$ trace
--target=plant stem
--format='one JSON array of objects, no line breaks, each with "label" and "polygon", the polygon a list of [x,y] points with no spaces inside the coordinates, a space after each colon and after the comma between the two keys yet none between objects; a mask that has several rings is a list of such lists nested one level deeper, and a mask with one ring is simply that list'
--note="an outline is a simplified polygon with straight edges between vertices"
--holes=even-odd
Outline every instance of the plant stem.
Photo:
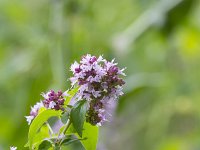
[{"label": "plant stem", "polygon": [[[71,122],[69,118],[67,122],[65,125],[66,125],[63,131],[64,136],[67,130],[71,124]],[[59,132],[58,139],[58,141],[61,134],[62,133],[60,133]],[[60,140],[58,145],[60,146],[61,145],[61,141]]]},{"label": "plant stem", "polygon": [[64,135],[71,124],[71,122],[69,118],[66,124],[66,126],[63,131],[63,133]]},{"label": "plant stem", "polygon": [[[66,125],[62,133],[65,135],[66,132],[70,125],[71,123],[69,118],[67,122],[65,125]],[[58,135],[58,139],[60,137],[61,133],[59,133]]]},{"label": "plant stem", "polygon": [[53,135],[54,133],[51,127],[47,121],[46,124],[48,127],[51,134]]}]

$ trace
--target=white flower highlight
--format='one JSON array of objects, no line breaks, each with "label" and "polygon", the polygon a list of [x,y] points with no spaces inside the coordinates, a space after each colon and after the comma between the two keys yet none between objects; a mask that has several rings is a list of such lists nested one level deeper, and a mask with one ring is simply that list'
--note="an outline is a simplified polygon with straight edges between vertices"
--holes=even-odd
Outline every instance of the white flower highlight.
[{"label": "white flower highlight", "polygon": [[17,147],[12,146],[11,145],[10,150],[17,150]]}]

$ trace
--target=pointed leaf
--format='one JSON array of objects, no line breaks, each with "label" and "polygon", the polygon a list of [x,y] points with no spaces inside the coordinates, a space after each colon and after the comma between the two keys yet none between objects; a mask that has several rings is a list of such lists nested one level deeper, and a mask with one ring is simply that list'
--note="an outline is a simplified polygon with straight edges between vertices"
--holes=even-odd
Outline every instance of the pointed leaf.
[{"label": "pointed leaf", "polygon": [[51,110],[50,109],[42,111],[40,114],[38,114],[31,124],[29,130],[28,138],[29,140],[29,147],[31,150],[34,143],[32,142],[34,142],[34,138],[38,131],[42,126],[49,118],[57,116],[58,118],[61,114],[61,111]]},{"label": "pointed leaf", "polygon": [[34,137],[33,141],[34,145],[32,145],[36,148],[38,148],[38,147],[43,140],[50,137],[49,130],[48,126],[45,124],[39,129],[39,131]]},{"label": "pointed leaf", "polygon": [[52,147],[52,143],[50,141],[46,140],[45,140],[39,145],[38,150],[47,150]]},{"label": "pointed leaf", "polygon": [[66,146],[73,143],[74,142],[80,141],[79,140],[79,139],[71,137],[68,137],[64,139],[61,143],[62,146]]},{"label": "pointed leaf", "polygon": [[63,115],[62,113],[61,120],[63,124],[66,124],[69,118],[69,112],[65,112]]},{"label": "pointed leaf", "polygon": [[82,133],[84,121],[85,121],[86,117],[85,117],[87,109],[87,104],[85,100],[80,100],[82,101],[78,101],[74,106],[71,111],[70,118],[71,116],[71,121],[73,125],[73,126],[77,132],[80,137],[82,137]]}]

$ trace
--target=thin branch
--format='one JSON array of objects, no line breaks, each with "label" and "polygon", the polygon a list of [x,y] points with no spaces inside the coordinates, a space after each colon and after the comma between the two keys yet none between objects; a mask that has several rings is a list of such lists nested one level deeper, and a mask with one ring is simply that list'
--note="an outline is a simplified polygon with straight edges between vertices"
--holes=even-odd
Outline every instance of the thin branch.
[{"label": "thin branch", "polygon": [[64,128],[63,133],[64,135],[71,124],[71,122],[69,118],[68,121],[67,121],[65,129]]},{"label": "thin branch", "polygon": [[51,127],[47,121],[46,124],[48,127],[51,134],[52,136],[54,133]]}]

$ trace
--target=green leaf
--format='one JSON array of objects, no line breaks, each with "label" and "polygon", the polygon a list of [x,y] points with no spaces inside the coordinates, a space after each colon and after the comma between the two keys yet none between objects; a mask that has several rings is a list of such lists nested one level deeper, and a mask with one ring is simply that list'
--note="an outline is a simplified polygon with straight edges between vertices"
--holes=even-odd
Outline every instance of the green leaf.
[{"label": "green leaf", "polygon": [[99,128],[96,126],[94,126],[86,122],[84,124],[83,137],[87,139],[86,140],[82,140],[81,142],[85,149],[88,150],[96,150],[98,139],[98,134]]},{"label": "green leaf", "polygon": [[72,136],[69,136],[65,138],[61,143],[61,145],[65,146],[73,143],[74,142],[79,141],[79,139]]},{"label": "green leaf", "polygon": [[[73,124],[70,124],[70,125],[65,134],[65,135],[69,136],[67,135],[73,135],[71,134],[77,133],[74,127],[73,128]],[[59,134],[63,133],[63,132],[67,125],[66,124],[62,126],[59,131]],[[78,134],[77,135],[78,137]]]},{"label": "green leaf", "polygon": [[[33,139],[34,147],[37,148],[40,143],[46,138],[49,138],[50,137],[49,130],[48,126],[45,124],[39,129],[39,132],[35,135]],[[28,143],[23,147],[29,147],[29,141]]]},{"label": "green leaf", "polygon": [[71,111],[70,118],[71,116],[71,121],[73,125],[73,126],[77,132],[80,137],[82,137],[82,133],[84,121],[85,121],[86,117],[85,117],[87,109],[87,104],[85,100],[80,100],[82,101],[78,101],[74,106]]},{"label": "green leaf", "polygon": [[52,147],[52,144],[49,140],[45,140],[39,145],[38,150],[47,150]]},{"label": "green leaf", "polygon": [[69,91],[68,92],[69,96],[65,96],[65,100],[64,104],[66,107],[69,103],[72,97],[73,98],[77,92],[79,88],[80,87],[76,87],[74,88]]},{"label": "green leaf", "polygon": [[69,118],[69,113],[68,112],[64,112],[66,113],[62,114],[61,119],[62,123],[65,124],[66,124]]},{"label": "green leaf", "polygon": [[74,128],[73,124],[71,124],[68,129],[66,133],[67,134],[72,134],[76,133],[76,129]]},{"label": "green leaf", "polygon": [[45,124],[40,128],[39,132],[35,135],[35,136],[33,140],[34,146],[36,149],[40,144],[45,138],[49,138],[50,137],[49,130],[48,126]]},{"label": "green leaf", "polygon": [[33,145],[34,144],[40,141],[35,141],[34,139],[37,134],[38,131],[49,118],[57,116],[58,118],[61,114],[61,111],[52,110],[48,109],[49,110],[45,110],[41,112],[41,113],[36,116],[36,118],[35,118],[30,126],[29,131],[28,137],[29,141],[29,148],[32,149]]},{"label": "green leaf", "polygon": [[38,114],[42,113],[44,111],[48,109],[44,107],[42,107],[38,110]]}]

